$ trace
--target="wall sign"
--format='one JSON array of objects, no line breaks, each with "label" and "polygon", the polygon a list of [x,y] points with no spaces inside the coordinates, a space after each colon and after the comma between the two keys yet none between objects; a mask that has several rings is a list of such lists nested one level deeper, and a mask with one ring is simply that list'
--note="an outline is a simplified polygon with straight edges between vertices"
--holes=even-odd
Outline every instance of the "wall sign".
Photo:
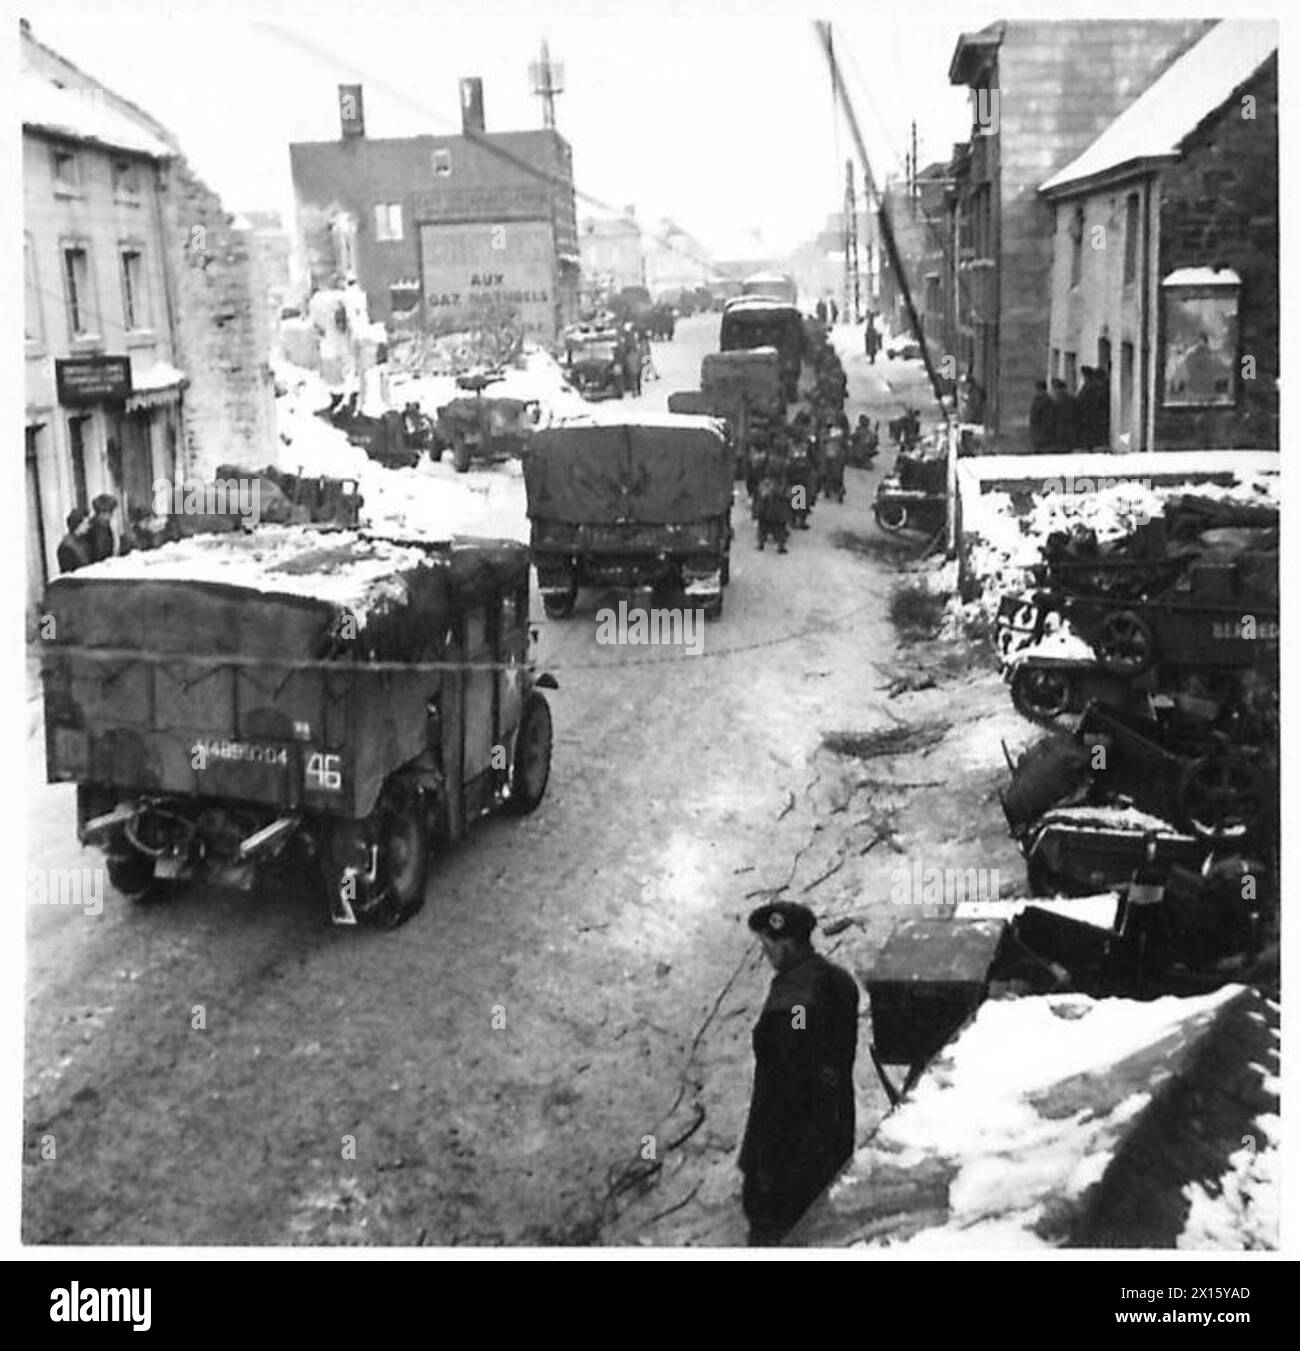
[{"label": "wall sign", "polygon": [[130,358],[126,356],[88,355],[68,358],[56,358],[55,365],[56,386],[58,402],[65,407],[77,407],[124,402],[132,391]]}]

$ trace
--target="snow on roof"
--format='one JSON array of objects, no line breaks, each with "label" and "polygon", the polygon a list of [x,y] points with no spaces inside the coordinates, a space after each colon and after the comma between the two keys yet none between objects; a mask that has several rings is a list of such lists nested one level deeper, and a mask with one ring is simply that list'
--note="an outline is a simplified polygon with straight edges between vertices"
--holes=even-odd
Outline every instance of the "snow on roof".
[{"label": "snow on roof", "polygon": [[167,158],[175,154],[171,147],[112,105],[106,92],[97,87],[70,88],[60,86],[33,71],[22,71],[19,80],[19,102],[23,124],[75,140],[91,142],[156,158]]},{"label": "snow on roof", "polygon": [[564,428],[588,426],[643,428],[666,428],[676,431],[696,429],[717,432],[721,430],[721,420],[712,416],[648,411],[639,411],[632,417],[624,410],[599,404],[591,404],[580,413],[566,417],[552,425]]},{"label": "snow on roof", "polygon": [[353,613],[363,625],[371,610],[385,602],[401,602],[407,593],[404,575],[419,568],[441,565],[446,560],[433,550],[351,532],[319,532],[292,526],[264,526],[254,531],[196,535],[152,550],[138,550],[83,568],[76,573],[77,581],[177,581],[229,585],[267,595],[289,595],[322,601]]},{"label": "snow on roof", "polygon": [[1166,287],[1179,286],[1238,286],[1242,283],[1240,276],[1235,270],[1226,267],[1219,269],[1204,267],[1187,267],[1175,270],[1162,280],[1161,285]]},{"label": "snow on roof", "polygon": [[1134,162],[1178,156],[1182,141],[1277,50],[1278,26],[1273,20],[1223,20],[1163,73],[1076,158],[1044,182],[1038,190],[1048,192],[1107,173]]},{"label": "snow on roof", "polygon": [[166,361],[156,360],[151,366],[142,371],[132,370],[132,393],[145,393],[173,388],[187,379],[185,373]]},{"label": "snow on roof", "polygon": [[724,313],[729,314],[748,311],[797,310],[797,306],[791,302],[773,297],[753,295],[739,297],[727,302]]}]

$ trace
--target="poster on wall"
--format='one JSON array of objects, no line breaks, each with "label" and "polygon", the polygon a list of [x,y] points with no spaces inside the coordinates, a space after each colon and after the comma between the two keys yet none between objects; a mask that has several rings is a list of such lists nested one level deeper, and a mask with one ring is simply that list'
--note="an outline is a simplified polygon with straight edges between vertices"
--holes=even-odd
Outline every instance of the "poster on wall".
[{"label": "poster on wall", "polygon": [[1200,270],[1171,273],[1161,286],[1164,306],[1164,333],[1163,402],[1166,407],[1232,405],[1236,397],[1237,330],[1239,283],[1235,273],[1213,273],[1213,282],[1200,277]]},{"label": "poster on wall", "polygon": [[446,332],[483,324],[517,324],[525,335],[536,340],[551,340],[556,334],[556,298],[554,288],[554,249],[551,227],[547,222],[503,222],[495,223],[425,223],[421,228],[421,272],[427,321],[434,330]]}]

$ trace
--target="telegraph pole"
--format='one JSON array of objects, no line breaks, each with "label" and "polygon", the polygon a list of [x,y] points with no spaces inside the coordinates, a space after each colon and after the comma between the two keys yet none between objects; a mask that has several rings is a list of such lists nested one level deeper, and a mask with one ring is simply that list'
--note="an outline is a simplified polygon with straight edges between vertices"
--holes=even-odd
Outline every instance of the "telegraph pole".
[{"label": "telegraph pole", "polygon": [[851,315],[852,322],[856,324],[861,319],[858,226],[853,164],[850,158],[846,161],[845,218],[845,312]]}]

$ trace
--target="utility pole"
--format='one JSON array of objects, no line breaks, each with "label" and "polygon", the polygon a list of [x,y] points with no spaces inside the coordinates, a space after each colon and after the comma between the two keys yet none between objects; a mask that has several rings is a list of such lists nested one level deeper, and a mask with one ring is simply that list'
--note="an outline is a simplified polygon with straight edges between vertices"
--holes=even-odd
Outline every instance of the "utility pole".
[{"label": "utility pole", "polygon": [[922,356],[936,404],[940,410],[946,424],[951,424],[950,416],[943,402],[943,391],[926,343],[920,318],[916,310],[902,259],[898,249],[886,200],[882,198],[876,186],[865,144],[854,108],[838,75],[838,66],[825,23],[817,22],[815,26],[819,41],[830,66],[846,120],[866,178],[868,199],[879,201],[878,222],[884,258],[893,269],[911,327],[921,345]]},{"label": "utility pole", "polygon": [[917,151],[917,125],[914,118],[911,123],[911,181],[909,187],[910,208],[912,216],[915,217],[917,209],[917,185],[919,170]]},{"label": "utility pole", "polygon": [[857,323],[859,295],[859,244],[853,162],[850,158],[845,163],[845,174],[846,288],[844,311],[851,316],[853,322]]},{"label": "utility pole", "polygon": [[545,129],[554,130],[556,126],[555,111],[555,96],[564,92],[564,73],[563,64],[551,62],[547,41],[542,39],[539,61],[530,63],[530,77],[533,93],[541,99],[543,112],[543,125]]}]

